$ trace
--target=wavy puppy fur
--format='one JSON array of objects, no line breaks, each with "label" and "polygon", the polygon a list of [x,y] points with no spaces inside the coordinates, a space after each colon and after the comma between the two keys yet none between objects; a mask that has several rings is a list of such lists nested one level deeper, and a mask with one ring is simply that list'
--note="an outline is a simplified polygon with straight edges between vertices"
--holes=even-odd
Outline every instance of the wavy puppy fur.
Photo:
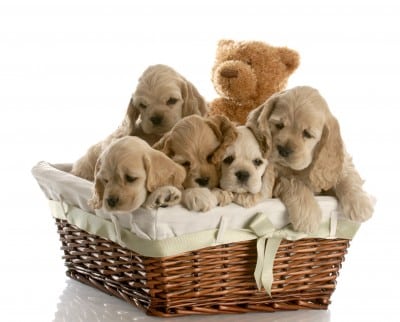
[{"label": "wavy puppy fur", "polygon": [[332,191],[338,198],[345,216],[354,221],[364,221],[372,216],[373,206],[370,198],[361,187],[363,183],[351,160],[345,149],[337,120],[331,113],[325,100],[316,89],[306,86],[301,86],[275,94],[250,114],[247,123],[265,150],[271,150],[270,160],[274,163],[278,175],[274,193],[278,197],[282,199],[288,209],[289,217],[295,229],[300,231],[309,232],[315,231],[319,226],[321,218],[321,211],[314,197],[314,193],[319,193],[323,191]]},{"label": "wavy puppy fur", "polygon": [[[102,208],[107,211],[115,213],[129,213],[142,206],[153,207],[172,205],[180,202],[180,191],[185,175],[185,170],[162,153],[151,148],[146,142],[139,138],[128,136],[117,140],[108,146],[101,154],[96,164],[95,178],[93,195],[89,203],[92,208],[97,209]],[[151,202],[146,201],[149,198]]]},{"label": "wavy puppy fur", "polygon": [[137,136],[143,139],[151,145],[161,138],[163,134],[169,131],[179,120],[186,116],[194,114],[201,115],[205,115],[207,112],[206,102],[192,83],[187,80],[173,69],[165,65],[154,65],[147,68],[140,77],[139,81],[130,101],[123,121],[119,128],[103,140],[90,147],[84,156],[77,160],[73,166],[72,173],[78,176],[86,179],[92,181],[94,180],[94,168],[98,157],[105,148],[116,139],[129,135],[133,136]]},{"label": "wavy puppy fur", "polygon": [[218,186],[220,177],[219,166],[226,147],[234,141],[237,135],[234,124],[225,117],[221,116],[215,116],[207,118],[193,115],[185,118],[180,121],[160,140],[153,147],[163,152],[173,160],[184,167],[186,171],[186,177],[183,183],[185,189],[183,199],[185,207],[193,210],[206,211],[217,204],[217,200],[209,190]]}]

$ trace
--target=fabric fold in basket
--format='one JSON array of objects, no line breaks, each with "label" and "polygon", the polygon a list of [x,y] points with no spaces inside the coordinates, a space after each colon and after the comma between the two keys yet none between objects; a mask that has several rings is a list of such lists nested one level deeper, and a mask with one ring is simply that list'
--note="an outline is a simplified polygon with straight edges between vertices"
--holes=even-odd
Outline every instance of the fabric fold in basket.
[{"label": "fabric fold in basket", "polygon": [[257,262],[254,274],[256,283],[259,289],[264,289],[270,296],[273,279],[273,265],[276,252],[283,238],[292,241],[304,238],[322,238],[331,239],[335,238],[352,239],[360,224],[341,218],[336,199],[326,196],[317,198],[323,213],[323,220],[319,230],[315,234],[308,235],[294,231],[288,221],[286,210],[281,202],[276,199],[268,199],[251,208],[243,208],[234,204],[224,207],[219,207],[205,213],[197,213],[189,211],[179,206],[154,210],[139,209],[131,214],[125,215],[116,215],[98,211],[94,212],[87,205],[87,200],[91,194],[91,183],[68,173],[71,165],[53,165],[42,161],[31,170],[48,199],[53,217],[67,221],[72,224],[87,232],[112,241],[141,255],[151,257],[171,256],[211,246],[257,239]]}]

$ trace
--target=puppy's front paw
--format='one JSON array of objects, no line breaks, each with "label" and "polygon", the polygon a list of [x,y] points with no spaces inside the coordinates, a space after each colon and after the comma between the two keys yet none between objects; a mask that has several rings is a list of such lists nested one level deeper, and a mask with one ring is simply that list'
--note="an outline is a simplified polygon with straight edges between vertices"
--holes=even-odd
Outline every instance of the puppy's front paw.
[{"label": "puppy's front paw", "polygon": [[371,218],[374,208],[374,203],[371,197],[369,197],[365,192],[360,192],[360,193],[350,198],[343,198],[340,200],[342,209],[345,216],[351,220],[358,222],[363,222]]},{"label": "puppy's front paw", "polygon": [[317,231],[320,225],[322,215],[321,210],[319,206],[316,202],[312,202],[306,207],[302,207],[299,204],[298,207],[292,207],[288,208],[289,215],[289,219],[293,226],[294,230],[301,232],[307,233],[308,234]]},{"label": "puppy's front paw", "polygon": [[236,193],[234,196],[234,202],[243,207],[248,208],[252,207],[258,203],[261,200],[260,195],[261,194],[242,193]]},{"label": "puppy's front paw", "polygon": [[183,206],[190,210],[204,212],[208,211],[218,205],[218,201],[216,197],[209,189],[205,188],[190,188],[183,191],[182,198],[182,202]]},{"label": "puppy's front paw", "polygon": [[216,188],[212,190],[212,194],[216,197],[218,205],[217,203],[217,205],[222,207],[227,205],[231,203],[233,200],[233,193],[228,191],[223,190],[218,188]]},{"label": "puppy's front paw", "polygon": [[155,208],[173,206],[179,204],[181,200],[182,194],[180,190],[173,186],[166,186],[158,188],[154,191],[148,196],[144,205],[145,208]]}]

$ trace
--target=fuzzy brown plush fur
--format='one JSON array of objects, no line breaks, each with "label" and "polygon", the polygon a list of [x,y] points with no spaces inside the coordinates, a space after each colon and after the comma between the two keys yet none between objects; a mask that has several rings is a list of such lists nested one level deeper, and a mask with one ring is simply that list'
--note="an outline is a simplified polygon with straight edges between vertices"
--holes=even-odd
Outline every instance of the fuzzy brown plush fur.
[{"label": "fuzzy brown plush fur", "polygon": [[223,115],[227,117],[231,120],[240,124],[244,124],[250,111],[256,108],[276,92],[279,92],[285,88],[289,76],[295,71],[299,64],[299,54],[294,50],[284,47],[275,47],[259,41],[244,41],[236,42],[232,40],[220,40],[218,44],[215,62],[212,71],[212,81],[216,91],[221,97],[210,102],[210,115]]}]

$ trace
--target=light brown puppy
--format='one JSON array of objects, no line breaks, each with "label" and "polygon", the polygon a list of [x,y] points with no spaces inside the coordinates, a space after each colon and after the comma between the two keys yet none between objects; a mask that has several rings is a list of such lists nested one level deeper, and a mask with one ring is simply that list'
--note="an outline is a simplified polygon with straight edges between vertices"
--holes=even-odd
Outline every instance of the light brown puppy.
[{"label": "light brown puppy", "polygon": [[274,193],[287,207],[290,219],[295,229],[300,231],[309,232],[315,231],[319,226],[321,218],[321,210],[313,194],[331,190],[338,198],[344,214],[347,218],[356,221],[364,221],[371,217],[373,210],[373,206],[369,196],[362,190],[362,181],[345,149],[340,133],[339,124],[330,112],[326,102],[316,89],[305,86],[301,86],[274,95],[249,115],[247,124],[253,131],[265,150],[271,149],[271,155],[270,159],[274,164],[278,175]]},{"label": "light brown puppy", "polygon": [[147,68],[140,77],[137,87],[131,98],[125,117],[119,128],[105,139],[90,147],[84,156],[77,160],[73,166],[72,173],[80,177],[93,181],[94,169],[97,159],[101,152],[106,147],[116,139],[129,135],[137,136],[143,139],[151,145],[157,141],[181,119],[186,116],[194,114],[203,115],[207,113],[206,103],[204,99],[193,85],[182,76],[170,67],[165,65],[154,65]]},{"label": "light brown puppy", "polygon": [[129,213],[142,206],[150,208],[178,204],[180,201],[182,184],[185,177],[185,171],[181,166],[175,163],[162,153],[151,148],[146,142],[139,138],[128,136],[123,138],[116,140],[105,149],[101,154],[96,164],[94,191],[93,197],[89,202],[92,208],[97,209],[102,208],[107,211],[115,213]]},{"label": "light brown puppy", "polygon": [[226,147],[234,141],[237,135],[233,123],[223,116],[215,116],[208,118],[193,115],[185,118],[180,121],[158,142],[153,147],[163,152],[177,163],[183,166],[186,170],[186,177],[183,185],[186,190],[184,191],[183,202],[186,207],[192,210],[205,211],[215,206],[218,202],[215,196],[211,195],[210,189],[217,187],[219,183],[219,166]]},{"label": "light brown puppy", "polygon": [[240,126],[236,128],[238,135],[236,139],[231,145],[226,148],[221,164],[221,169],[220,188],[225,191],[232,192],[232,198],[234,202],[245,207],[251,207],[263,199],[272,197],[272,191],[274,183],[274,167],[268,162],[251,130],[245,126]]}]

